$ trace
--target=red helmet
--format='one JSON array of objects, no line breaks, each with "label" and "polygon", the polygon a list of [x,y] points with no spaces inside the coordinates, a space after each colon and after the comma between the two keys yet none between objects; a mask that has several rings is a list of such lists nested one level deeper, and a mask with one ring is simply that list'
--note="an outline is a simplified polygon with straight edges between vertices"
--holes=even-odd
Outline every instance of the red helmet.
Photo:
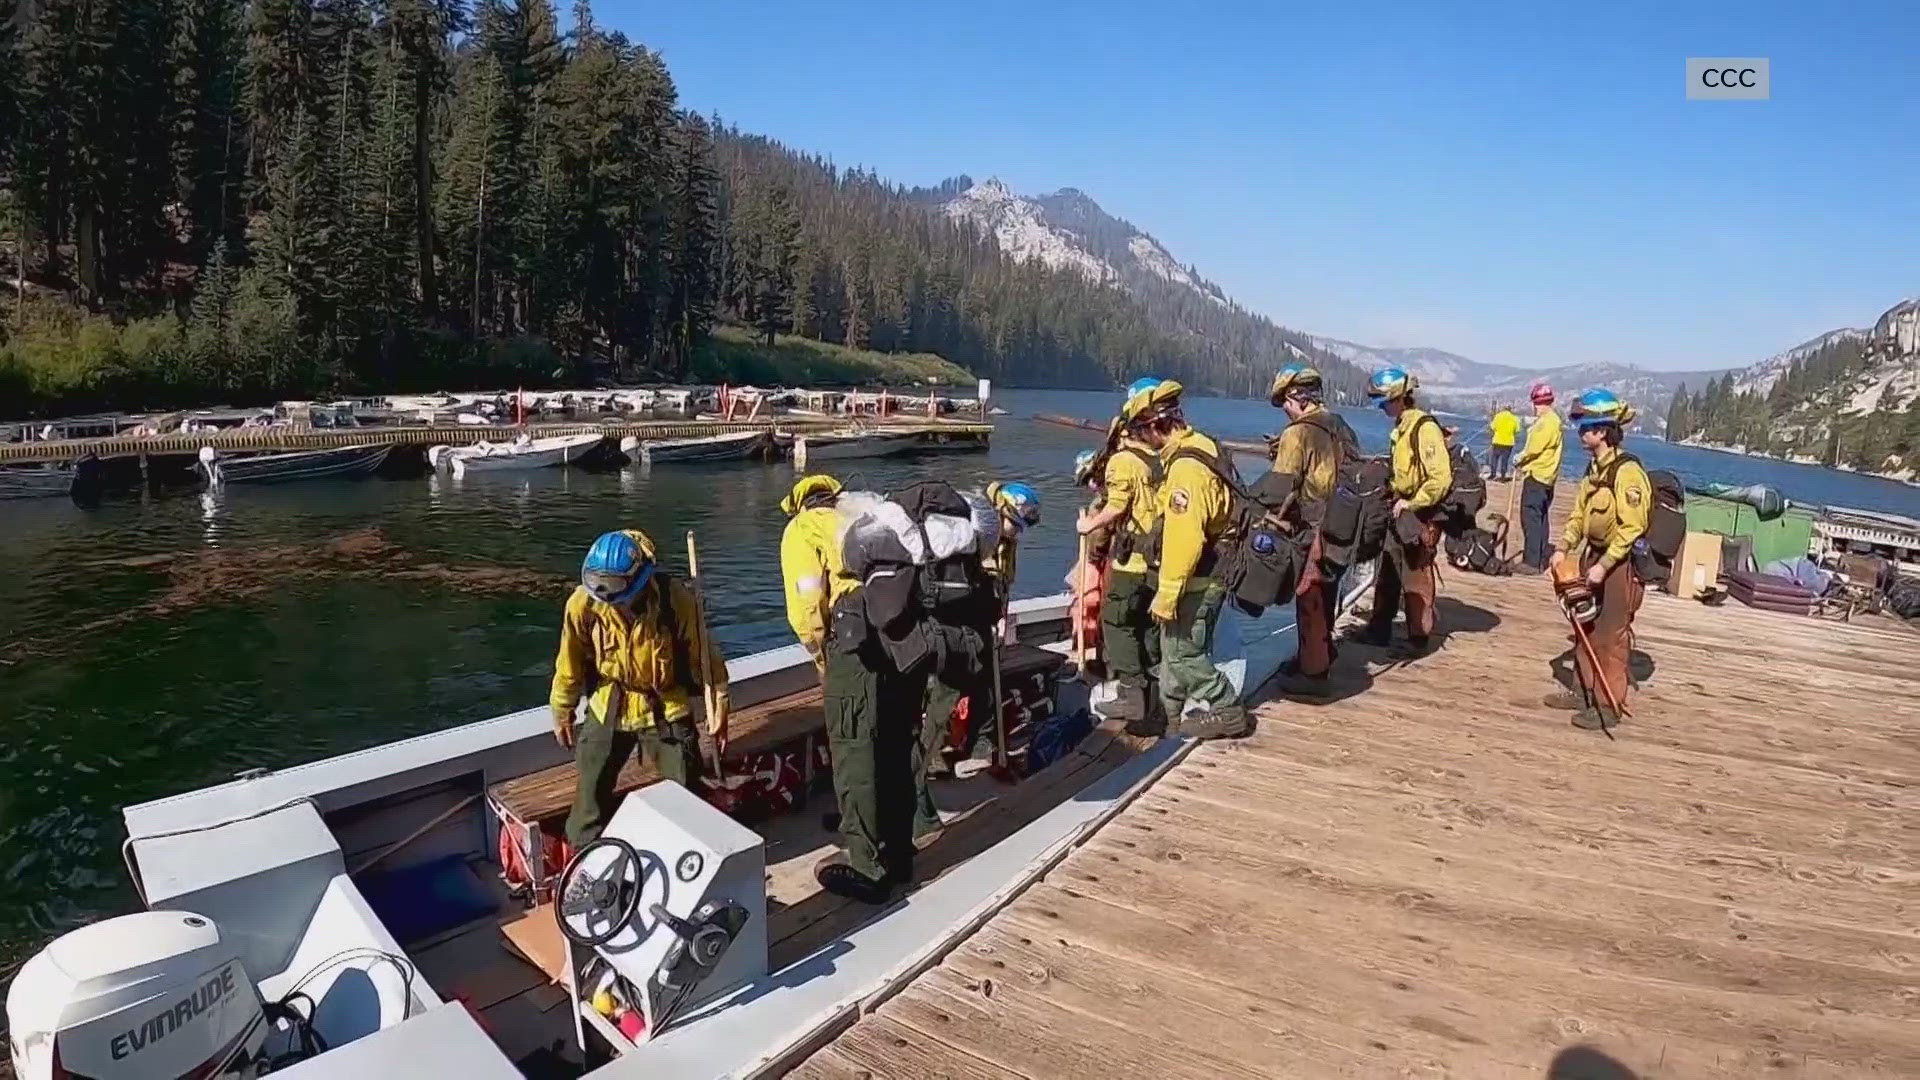
[{"label": "red helmet", "polygon": [[1530,393],[1532,403],[1536,405],[1552,405],[1555,399],[1552,387],[1547,382],[1537,382],[1532,385]]}]

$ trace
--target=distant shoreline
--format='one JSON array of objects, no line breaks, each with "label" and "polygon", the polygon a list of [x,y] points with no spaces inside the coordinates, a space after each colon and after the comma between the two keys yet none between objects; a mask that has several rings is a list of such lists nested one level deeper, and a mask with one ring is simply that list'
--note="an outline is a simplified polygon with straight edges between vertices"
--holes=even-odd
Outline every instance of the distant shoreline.
[{"label": "distant shoreline", "polygon": [[1717,452],[1758,459],[1780,461],[1891,481],[1914,487],[1920,487],[1920,480],[1912,470],[1893,473],[1864,470],[1844,464],[1831,464],[1806,455],[1792,454],[1784,455],[1752,451],[1742,445],[1721,444],[1690,437],[1682,440],[1667,440],[1675,444]]}]

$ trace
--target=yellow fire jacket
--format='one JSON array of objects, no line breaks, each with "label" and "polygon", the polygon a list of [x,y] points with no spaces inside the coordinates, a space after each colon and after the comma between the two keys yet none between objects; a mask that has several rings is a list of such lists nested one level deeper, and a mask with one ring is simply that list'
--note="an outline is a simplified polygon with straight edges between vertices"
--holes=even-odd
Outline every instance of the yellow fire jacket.
[{"label": "yellow fire jacket", "polygon": [[[1128,438],[1107,460],[1103,483],[1105,498],[1101,510],[1124,510],[1126,516],[1117,524],[1134,535],[1137,547],[1142,547],[1157,520],[1158,510],[1153,465],[1148,460],[1154,452],[1149,448]],[[1149,569],[1144,552],[1136,549],[1126,558],[1115,562],[1112,569],[1133,573],[1144,573]]]},{"label": "yellow fire jacket", "polygon": [[830,606],[857,583],[843,571],[841,551],[837,542],[838,515],[831,506],[801,510],[789,521],[783,533],[780,552],[788,622],[802,644],[818,657],[831,627]]},{"label": "yellow fire jacket", "polygon": [[1445,442],[1445,434],[1437,420],[1433,424],[1422,423],[1429,415],[1414,407],[1402,412],[1390,434],[1391,452],[1391,471],[1390,486],[1397,497],[1407,499],[1412,510],[1422,510],[1437,504],[1452,487],[1451,461]]},{"label": "yellow fire jacket", "polygon": [[1647,531],[1652,505],[1652,483],[1637,459],[1620,462],[1616,471],[1612,465],[1621,452],[1615,447],[1606,447],[1591,463],[1579,486],[1576,501],[1561,541],[1563,548],[1576,558],[1589,549],[1600,551],[1599,560],[1609,569],[1626,559],[1634,543]]},{"label": "yellow fire jacket", "polygon": [[[632,605],[609,605],[594,598],[583,588],[576,588],[566,603],[549,702],[555,710],[573,711],[584,693],[593,716],[625,732],[651,728],[658,719],[670,723],[691,717],[689,688],[701,686],[699,614],[691,590],[677,578],[669,580],[670,601],[663,598],[661,577],[657,576],[644,587]],[[726,662],[717,647],[708,642],[708,660],[717,691],[727,693]],[[660,605],[671,602],[673,636],[669,636]],[[677,671],[676,654],[683,655],[692,671]]]},{"label": "yellow fire jacket", "polygon": [[1192,458],[1172,460],[1177,450],[1190,446],[1217,458],[1222,451],[1214,440],[1192,428],[1184,428],[1159,451],[1163,462],[1172,461],[1165,471],[1158,498],[1158,508],[1163,524],[1158,583],[1152,609],[1163,614],[1174,610],[1180,596],[1202,558],[1205,547],[1225,531],[1231,495],[1223,481],[1202,461]]}]

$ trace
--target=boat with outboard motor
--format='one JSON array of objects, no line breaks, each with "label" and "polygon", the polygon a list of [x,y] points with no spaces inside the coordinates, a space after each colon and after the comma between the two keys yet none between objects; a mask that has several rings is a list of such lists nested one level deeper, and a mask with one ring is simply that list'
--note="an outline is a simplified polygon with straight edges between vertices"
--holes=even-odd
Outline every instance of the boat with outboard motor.
[{"label": "boat with outboard motor", "polygon": [[483,441],[464,447],[435,446],[428,449],[429,464],[450,469],[456,477],[475,472],[516,471],[559,466],[576,463],[592,454],[605,440],[604,434],[592,433],[536,438],[523,433],[510,442],[498,443]]},{"label": "boat with outboard motor", "polygon": [[231,483],[274,483],[314,479],[359,477],[372,474],[384,463],[395,446],[390,442],[370,444],[357,444],[333,448],[229,457],[210,446],[201,447],[197,461],[211,488]]},{"label": "boat with outboard motor", "polygon": [[[703,799],[631,762],[618,783],[630,792],[602,840],[564,859],[555,833],[577,782],[569,753],[554,742],[544,706],[125,808],[127,866],[148,911],[83,928],[58,940],[20,969],[7,998],[16,1067],[25,1079],[79,1069],[99,1080],[285,1072],[310,1080],[456,1074],[469,1080],[535,1075],[718,1077],[776,1075],[822,1038],[838,1032],[1012,897],[1185,754],[1188,739],[1135,740],[1094,716],[1092,688],[1072,677],[1066,596],[1016,601],[1009,617],[1017,638],[1000,653],[1009,740],[1025,736],[1008,773],[936,782],[945,828],[920,853],[918,878],[901,901],[878,911],[820,892],[811,869],[835,844],[817,815],[801,812],[827,779],[820,694],[812,658],[797,644],[728,661],[734,721]],[[1256,689],[1293,651],[1290,611],[1276,608],[1257,621],[1230,614],[1215,639],[1216,659],[1236,686]],[[1342,588],[1346,604],[1369,585],[1365,567]]]}]

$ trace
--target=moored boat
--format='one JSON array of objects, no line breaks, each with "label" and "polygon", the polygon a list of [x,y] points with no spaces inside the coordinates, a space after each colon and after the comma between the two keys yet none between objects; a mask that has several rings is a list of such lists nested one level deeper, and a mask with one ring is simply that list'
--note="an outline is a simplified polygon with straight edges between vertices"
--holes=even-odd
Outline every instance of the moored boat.
[{"label": "moored boat", "polygon": [[200,466],[213,486],[229,483],[272,483],[325,478],[349,478],[369,475],[379,468],[393,450],[394,443],[375,443],[324,449],[227,457],[210,446],[202,447],[199,456]]},{"label": "moored boat", "polygon": [[0,469],[0,499],[17,499],[62,496],[70,493],[74,475],[71,469],[55,466],[14,466]]},{"label": "moored boat", "polygon": [[770,444],[770,434],[762,429],[690,438],[641,441],[638,452],[644,462],[699,462],[747,459],[765,451]]},{"label": "moored boat", "polygon": [[922,439],[918,432],[901,432],[847,430],[827,433],[795,435],[791,440],[791,456],[797,468],[804,468],[816,462],[859,458],[881,457],[911,452],[921,445]]},{"label": "moored boat", "polygon": [[508,443],[479,442],[471,446],[450,448],[434,447],[429,450],[429,461],[437,467],[443,464],[459,477],[472,472],[513,471],[558,466],[577,462],[597,449],[605,440],[598,432],[587,434],[534,438],[524,435]]},{"label": "moored boat", "polygon": [[[923,849],[907,902],[874,910],[819,892],[811,868],[834,844],[802,804],[826,786],[824,719],[812,658],[797,645],[728,661],[735,710],[725,758],[699,797],[631,763],[618,782],[627,796],[602,841],[568,858],[553,835],[577,783],[568,753],[552,740],[546,706],[125,808],[127,866],[149,911],[78,930],[23,966],[9,1000],[12,1036],[29,1063],[59,1052],[67,1064],[108,1060],[109,1040],[138,1022],[157,994],[200,995],[180,1016],[164,1070],[118,1067],[100,1075],[184,1075],[208,1053],[295,1063],[315,1080],[389,1074],[402,1062],[476,1079],[556,1073],[602,1077],[772,1075],[948,948],[1180,759],[1186,739],[1134,740],[1107,724],[1088,732],[1088,687],[1062,675],[1069,609],[1064,596],[1016,602],[1012,621],[1021,640],[1001,652],[1008,745],[1010,773],[941,782],[936,794],[946,827]],[[1258,685],[1251,644],[1221,666],[1240,686]],[[139,997],[118,995],[120,972],[142,972]],[[84,945],[89,963],[69,975]],[[759,833],[738,820],[768,820]]]}]

